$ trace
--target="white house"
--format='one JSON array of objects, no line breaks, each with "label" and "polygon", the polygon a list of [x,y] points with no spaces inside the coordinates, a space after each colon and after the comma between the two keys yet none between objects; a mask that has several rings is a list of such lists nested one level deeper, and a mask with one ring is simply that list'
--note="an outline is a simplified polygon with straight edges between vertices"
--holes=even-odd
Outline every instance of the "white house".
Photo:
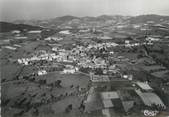
[{"label": "white house", "polygon": [[161,39],[157,38],[150,37],[146,38],[146,41],[159,41]]},{"label": "white house", "polygon": [[66,34],[66,35],[70,34],[70,31],[68,30],[64,30],[59,32],[61,34]]},{"label": "white house", "polygon": [[42,70],[38,71],[38,74],[39,76],[47,74],[46,70]]},{"label": "white house", "polygon": [[30,34],[39,34],[43,31],[39,30],[32,30],[27,32]]},{"label": "white house", "polygon": [[63,72],[65,74],[71,74],[75,73],[75,69],[64,69]]},{"label": "white house", "polygon": [[18,34],[22,31],[18,30],[14,30],[13,29],[12,34]]}]

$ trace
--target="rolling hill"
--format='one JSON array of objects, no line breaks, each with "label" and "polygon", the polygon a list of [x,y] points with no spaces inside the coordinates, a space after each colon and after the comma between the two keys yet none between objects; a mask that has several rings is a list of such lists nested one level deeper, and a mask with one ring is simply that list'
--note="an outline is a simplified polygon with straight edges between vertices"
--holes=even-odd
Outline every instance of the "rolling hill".
[{"label": "rolling hill", "polygon": [[0,32],[9,32],[13,30],[21,30],[19,31],[28,30],[28,31],[31,30],[38,30],[43,28],[41,27],[35,26],[24,24],[16,24],[5,22],[0,22]]}]

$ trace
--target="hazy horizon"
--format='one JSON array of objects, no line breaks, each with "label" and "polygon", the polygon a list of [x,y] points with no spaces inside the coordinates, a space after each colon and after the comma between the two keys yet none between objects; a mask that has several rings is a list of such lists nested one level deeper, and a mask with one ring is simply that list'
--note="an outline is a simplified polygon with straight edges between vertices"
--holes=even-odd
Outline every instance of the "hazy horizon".
[{"label": "hazy horizon", "polygon": [[0,12],[1,12],[0,16],[0,21],[6,21],[23,20],[37,19],[35,20],[48,19],[63,16],[68,15],[80,17],[89,16],[111,15],[115,15],[134,16],[147,14],[151,14],[164,15],[169,16],[169,0],[0,0]]}]

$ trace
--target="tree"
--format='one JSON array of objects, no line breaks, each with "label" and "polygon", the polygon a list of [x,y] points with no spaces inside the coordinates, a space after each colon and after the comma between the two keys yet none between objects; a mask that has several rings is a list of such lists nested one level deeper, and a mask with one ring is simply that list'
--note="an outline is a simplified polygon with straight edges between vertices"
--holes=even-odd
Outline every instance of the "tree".
[{"label": "tree", "polygon": [[65,112],[68,113],[72,110],[73,105],[72,107],[72,104],[70,104],[66,107]]},{"label": "tree", "polygon": [[58,87],[62,87],[61,84],[62,81],[61,80],[57,80],[56,82],[55,80],[55,86]]}]

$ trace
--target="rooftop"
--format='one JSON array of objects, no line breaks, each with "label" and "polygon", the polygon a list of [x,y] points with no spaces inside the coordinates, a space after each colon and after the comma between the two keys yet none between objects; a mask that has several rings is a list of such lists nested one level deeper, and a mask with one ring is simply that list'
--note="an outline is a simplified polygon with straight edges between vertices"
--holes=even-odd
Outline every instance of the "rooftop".
[{"label": "rooftop", "polygon": [[141,89],[146,90],[152,90],[152,89],[147,83],[141,82],[136,82],[136,83]]}]

